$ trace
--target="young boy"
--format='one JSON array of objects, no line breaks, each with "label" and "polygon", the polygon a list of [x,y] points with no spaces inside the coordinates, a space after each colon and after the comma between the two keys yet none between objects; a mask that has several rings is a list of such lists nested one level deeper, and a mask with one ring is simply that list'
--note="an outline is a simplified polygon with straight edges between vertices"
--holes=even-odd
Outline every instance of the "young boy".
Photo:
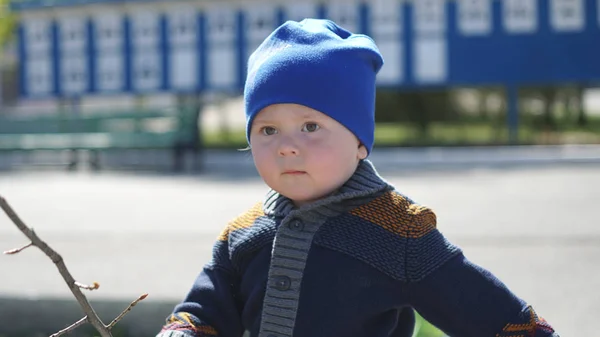
[{"label": "young boy", "polygon": [[503,336],[557,336],[552,327],[490,273],[467,260],[459,248],[448,242],[436,228],[436,217],[432,210],[417,204],[397,191],[379,176],[367,158],[373,146],[374,126],[375,77],[384,62],[375,44],[368,36],[349,33],[331,21],[307,19],[300,22],[287,22],[275,30],[250,57],[245,92],[247,135],[256,167],[261,177],[271,189],[264,200],[230,223],[215,243],[212,261],[205,266],[184,301],[177,306],[158,336],[281,337],[288,336],[311,337],[411,337],[414,328],[416,311],[451,336],[470,337]]}]

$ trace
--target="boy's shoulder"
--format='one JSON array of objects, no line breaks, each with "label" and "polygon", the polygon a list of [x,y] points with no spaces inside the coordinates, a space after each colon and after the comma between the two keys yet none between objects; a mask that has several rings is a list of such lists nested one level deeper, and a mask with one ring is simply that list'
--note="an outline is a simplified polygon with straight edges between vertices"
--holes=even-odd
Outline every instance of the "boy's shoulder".
[{"label": "boy's shoulder", "polygon": [[378,226],[392,233],[403,236],[413,238],[418,238],[436,229],[437,225],[437,219],[436,215],[432,209],[426,206],[417,203],[408,197],[396,190],[392,190],[383,194],[369,202],[351,210],[350,214],[360,218]]},{"label": "boy's shoulder", "polygon": [[332,219],[322,229],[315,239],[315,243],[326,248],[348,255],[366,263],[395,279],[407,282],[420,280],[454,256],[460,253],[460,249],[448,242],[437,228],[436,214],[428,207],[419,204],[396,190],[390,190],[359,206],[352,209],[347,213]]},{"label": "boy's shoulder", "polygon": [[272,242],[276,229],[275,223],[274,219],[265,215],[262,202],[257,202],[251,207],[231,220],[221,232],[218,238],[216,245],[217,249],[222,249],[226,250],[230,261],[235,268],[239,268],[245,259]]},{"label": "boy's shoulder", "polygon": [[257,202],[251,207],[228,222],[225,228],[223,229],[218,238],[221,241],[227,241],[231,233],[235,231],[245,229],[251,227],[255,223],[257,219],[265,215],[262,202]]}]

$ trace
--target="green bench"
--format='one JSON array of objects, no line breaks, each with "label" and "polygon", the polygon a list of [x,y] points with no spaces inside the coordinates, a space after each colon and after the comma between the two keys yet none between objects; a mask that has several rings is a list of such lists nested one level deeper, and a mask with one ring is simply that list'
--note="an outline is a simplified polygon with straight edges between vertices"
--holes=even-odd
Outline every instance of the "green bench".
[{"label": "green bench", "polygon": [[0,152],[15,151],[52,151],[69,150],[73,155],[68,167],[73,168],[78,165],[78,151],[90,151],[90,163],[95,169],[100,167],[100,154],[104,151],[137,149],[141,150],[154,149],[164,149],[171,150],[173,154],[173,169],[178,171],[183,169],[185,155],[192,152],[195,156],[201,148],[198,124],[198,109],[182,108],[170,110],[149,110],[97,112],[77,115],[63,113],[35,116],[0,116]]}]

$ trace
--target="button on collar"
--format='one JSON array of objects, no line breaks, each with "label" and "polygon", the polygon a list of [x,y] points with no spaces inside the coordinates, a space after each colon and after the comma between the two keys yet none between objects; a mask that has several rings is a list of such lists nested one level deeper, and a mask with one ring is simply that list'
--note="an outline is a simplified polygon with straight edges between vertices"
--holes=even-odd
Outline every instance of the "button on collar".
[{"label": "button on collar", "polygon": [[304,228],[304,224],[299,220],[293,220],[289,222],[288,226],[291,230],[298,231],[302,231]]},{"label": "button on collar", "polygon": [[291,280],[289,277],[285,276],[275,276],[273,285],[275,289],[283,291],[289,290],[291,286]]}]

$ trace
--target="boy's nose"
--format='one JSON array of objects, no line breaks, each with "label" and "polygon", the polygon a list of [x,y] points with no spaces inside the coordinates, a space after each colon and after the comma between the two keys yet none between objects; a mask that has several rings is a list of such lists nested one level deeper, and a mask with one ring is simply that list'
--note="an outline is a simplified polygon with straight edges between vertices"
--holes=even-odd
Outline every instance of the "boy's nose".
[{"label": "boy's nose", "polygon": [[299,155],[299,150],[296,144],[290,139],[282,139],[281,143],[280,143],[278,148],[278,152],[280,156],[284,156],[295,155],[293,156]]}]

